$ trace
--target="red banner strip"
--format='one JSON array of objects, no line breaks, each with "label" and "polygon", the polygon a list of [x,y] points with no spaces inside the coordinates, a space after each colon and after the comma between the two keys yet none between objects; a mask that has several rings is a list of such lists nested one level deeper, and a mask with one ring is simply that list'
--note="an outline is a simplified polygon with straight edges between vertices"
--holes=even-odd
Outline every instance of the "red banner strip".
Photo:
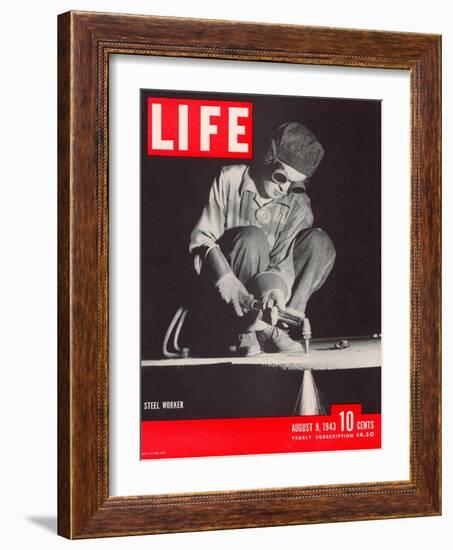
[{"label": "red banner strip", "polygon": [[148,97],[147,102],[148,109],[147,144],[148,156],[206,157],[221,158],[253,158],[253,104],[249,102]]},{"label": "red banner strip", "polygon": [[142,421],[141,426],[141,459],[171,458],[257,454],[369,449],[381,448],[381,414],[362,414],[360,405],[333,405],[329,415],[279,417],[188,420]]}]

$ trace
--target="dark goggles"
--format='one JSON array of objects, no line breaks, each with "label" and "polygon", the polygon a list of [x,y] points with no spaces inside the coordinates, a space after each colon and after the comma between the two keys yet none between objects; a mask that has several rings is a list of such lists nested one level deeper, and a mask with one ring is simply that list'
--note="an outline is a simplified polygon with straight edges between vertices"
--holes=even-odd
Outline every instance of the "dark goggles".
[{"label": "dark goggles", "polygon": [[304,180],[300,180],[294,181],[289,179],[286,173],[282,164],[278,161],[275,161],[272,167],[271,179],[275,184],[280,185],[284,185],[289,183],[293,186],[297,186],[298,187],[302,186],[305,188]]}]

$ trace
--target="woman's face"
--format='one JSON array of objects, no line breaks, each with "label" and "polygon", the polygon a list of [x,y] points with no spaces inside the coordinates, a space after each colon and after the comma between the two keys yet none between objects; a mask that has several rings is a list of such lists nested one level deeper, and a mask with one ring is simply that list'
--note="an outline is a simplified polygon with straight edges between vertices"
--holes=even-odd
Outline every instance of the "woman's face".
[{"label": "woman's face", "polygon": [[305,180],[307,176],[288,165],[280,161],[274,164],[271,174],[262,177],[258,183],[257,188],[260,195],[264,198],[277,199],[287,195],[293,182],[301,182]]}]

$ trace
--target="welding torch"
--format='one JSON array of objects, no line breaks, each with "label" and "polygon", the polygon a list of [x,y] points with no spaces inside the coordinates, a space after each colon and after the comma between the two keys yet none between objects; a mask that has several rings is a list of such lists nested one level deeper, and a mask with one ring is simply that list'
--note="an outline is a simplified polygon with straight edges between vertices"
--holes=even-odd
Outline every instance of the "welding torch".
[{"label": "welding torch", "polygon": [[[277,310],[277,320],[289,326],[295,327],[301,331],[304,342],[305,353],[309,354],[309,347],[311,336],[311,326],[308,318],[302,313],[294,308],[286,307],[284,309],[274,306]],[[241,305],[249,311],[263,312],[263,302],[254,298],[255,297],[248,295],[250,296],[241,298]]]}]

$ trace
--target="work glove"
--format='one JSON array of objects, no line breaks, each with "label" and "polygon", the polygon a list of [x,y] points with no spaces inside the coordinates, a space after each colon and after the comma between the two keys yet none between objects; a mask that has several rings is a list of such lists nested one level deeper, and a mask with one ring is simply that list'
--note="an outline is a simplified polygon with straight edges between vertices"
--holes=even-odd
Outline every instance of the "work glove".
[{"label": "work glove", "polygon": [[269,316],[271,324],[274,325],[278,322],[278,310],[285,311],[285,299],[283,291],[280,289],[276,288],[264,292],[261,296],[261,300],[263,305],[263,312]]},{"label": "work glove", "polygon": [[242,283],[234,274],[234,273],[230,271],[221,277],[216,283],[216,287],[220,294],[223,301],[228,304],[232,305],[237,316],[242,317],[248,310],[247,304],[249,304],[251,297]]}]

